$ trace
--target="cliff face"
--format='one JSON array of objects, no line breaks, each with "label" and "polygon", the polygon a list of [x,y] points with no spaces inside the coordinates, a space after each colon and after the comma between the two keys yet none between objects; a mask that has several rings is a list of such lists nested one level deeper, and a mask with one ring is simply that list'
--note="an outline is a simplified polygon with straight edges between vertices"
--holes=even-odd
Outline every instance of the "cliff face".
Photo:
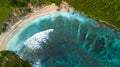
[{"label": "cliff face", "polygon": [[16,55],[13,53],[9,51],[1,51],[0,54],[0,67],[33,67],[31,65],[26,62],[22,60]]}]

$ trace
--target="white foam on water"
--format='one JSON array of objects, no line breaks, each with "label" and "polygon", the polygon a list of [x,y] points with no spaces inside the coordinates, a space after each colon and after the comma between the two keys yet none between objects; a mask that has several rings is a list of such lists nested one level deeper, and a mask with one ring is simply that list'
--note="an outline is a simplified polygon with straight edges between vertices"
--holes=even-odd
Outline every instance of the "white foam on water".
[{"label": "white foam on water", "polygon": [[43,31],[35,34],[29,38],[24,42],[25,46],[27,46],[29,48],[34,50],[35,49],[42,49],[42,46],[39,44],[45,43],[46,43],[46,42],[49,38],[49,33],[55,30],[53,29],[49,29],[44,31]]},{"label": "white foam on water", "polygon": [[31,66],[36,67],[44,67],[41,65],[41,61],[40,60],[36,62]]}]

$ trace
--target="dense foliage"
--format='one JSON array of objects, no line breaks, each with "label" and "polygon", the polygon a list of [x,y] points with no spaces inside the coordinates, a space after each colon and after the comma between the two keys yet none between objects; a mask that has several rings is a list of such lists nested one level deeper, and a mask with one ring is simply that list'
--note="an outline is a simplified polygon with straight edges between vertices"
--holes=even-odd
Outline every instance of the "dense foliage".
[{"label": "dense foliage", "polygon": [[31,65],[24,61],[20,59],[19,60],[19,56],[18,58],[14,53],[7,51],[1,51],[0,54],[0,67],[33,67]]},{"label": "dense foliage", "polygon": [[11,0],[11,2],[9,2],[13,5],[11,6],[22,7],[23,7],[27,5],[28,1],[29,2],[35,5],[36,6],[40,6],[44,4],[47,4],[56,3],[58,6],[61,2],[61,0]]},{"label": "dense foliage", "polygon": [[26,7],[29,2],[30,2],[35,6],[40,6],[44,4],[47,4],[56,3],[58,6],[61,2],[61,0],[0,0],[0,22],[2,22],[6,19],[8,15],[11,11],[11,8],[17,8]]},{"label": "dense foliage", "polygon": [[11,0],[10,4],[13,6],[14,6],[21,7],[19,6],[23,7],[30,1],[28,0]]}]

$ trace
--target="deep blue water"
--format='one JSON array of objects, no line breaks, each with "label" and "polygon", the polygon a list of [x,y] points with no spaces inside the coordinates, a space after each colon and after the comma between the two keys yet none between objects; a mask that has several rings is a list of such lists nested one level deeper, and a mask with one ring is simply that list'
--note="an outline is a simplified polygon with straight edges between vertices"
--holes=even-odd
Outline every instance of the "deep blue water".
[{"label": "deep blue water", "polygon": [[[32,21],[30,22],[32,22],[29,26],[25,28],[21,31],[16,34],[9,42],[6,48],[8,50],[14,51],[15,52],[25,60],[26,60],[31,63],[34,67],[78,67],[120,67],[120,36],[117,32],[110,29],[106,29],[106,27],[101,27],[96,25],[94,20],[93,19],[89,19],[89,17],[83,15],[76,12],[57,12],[59,13],[51,14],[47,15],[36,19]],[[33,47],[36,46],[38,47]]]}]

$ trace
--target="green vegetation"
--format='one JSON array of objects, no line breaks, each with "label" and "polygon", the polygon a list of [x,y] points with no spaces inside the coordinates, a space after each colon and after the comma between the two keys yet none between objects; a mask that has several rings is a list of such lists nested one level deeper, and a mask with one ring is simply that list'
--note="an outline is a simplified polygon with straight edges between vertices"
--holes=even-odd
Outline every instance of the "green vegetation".
[{"label": "green vegetation", "polygon": [[50,4],[54,2],[55,3],[58,5],[61,3],[61,0],[0,0],[0,23],[1,23],[7,18],[8,14],[10,14],[12,10],[11,11],[12,6],[13,8],[17,8],[26,7],[29,2],[30,2],[36,6],[40,6],[44,4]]},{"label": "green vegetation", "polygon": [[[120,29],[120,0],[64,0],[66,1],[73,7],[77,10],[83,12],[87,15],[91,17],[95,18],[99,20],[103,20],[104,21],[110,25],[111,25],[115,26],[119,31]],[[1,23],[9,16],[7,15],[13,11],[11,11],[11,7],[14,8],[21,8],[21,9],[27,6],[27,5],[30,1],[34,6],[40,6],[44,4],[48,4],[55,3],[58,5],[63,1],[61,0],[0,0],[0,33],[5,30],[6,24],[7,23]]]},{"label": "green vegetation", "polygon": [[10,1],[8,0],[0,0],[0,23],[1,23],[6,19],[8,15],[11,11],[10,5]]},{"label": "green vegetation", "polygon": [[89,16],[93,17],[99,20],[102,20],[106,22],[111,25],[113,25],[119,29],[120,31],[120,0],[66,0],[70,5],[76,9],[76,10],[81,11],[83,12]]},{"label": "green vegetation", "polygon": [[15,7],[22,7],[26,6],[29,1],[30,0],[11,0],[10,4]]},{"label": "green vegetation", "polygon": [[[26,8],[28,3],[32,3],[33,5],[37,7],[38,6],[42,6],[40,5],[46,4],[57,3],[55,4],[60,5],[61,1],[62,0],[0,0],[0,34],[7,29],[6,28],[6,27],[8,23],[7,22],[3,22],[8,18],[8,16],[12,11],[11,7],[12,8],[18,8],[23,9],[21,8]],[[29,10],[29,12],[30,12],[30,11]],[[12,23],[13,23],[13,22],[12,21]]]},{"label": "green vegetation", "polygon": [[55,3],[58,5],[61,5],[59,4],[63,1],[59,0],[11,0],[11,2],[10,2],[12,6],[19,7],[24,7],[30,2],[35,6],[40,6],[44,4],[48,4]]},{"label": "green vegetation", "polygon": [[5,31],[5,29],[7,25],[8,24],[2,22],[8,17],[6,16],[10,15],[8,14],[11,13],[12,9],[11,11],[10,3],[10,0],[0,0],[0,33],[4,31]]},{"label": "green vegetation", "polygon": [[31,65],[26,62],[22,60],[17,56],[13,53],[9,51],[1,51],[0,54],[0,67],[33,67]]},{"label": "green vegetation", "polygon": [[55,5],[60,5],[62,2],[62,0],[44,0],[47,5],[48,3],[49,2],[57,4]]}]

